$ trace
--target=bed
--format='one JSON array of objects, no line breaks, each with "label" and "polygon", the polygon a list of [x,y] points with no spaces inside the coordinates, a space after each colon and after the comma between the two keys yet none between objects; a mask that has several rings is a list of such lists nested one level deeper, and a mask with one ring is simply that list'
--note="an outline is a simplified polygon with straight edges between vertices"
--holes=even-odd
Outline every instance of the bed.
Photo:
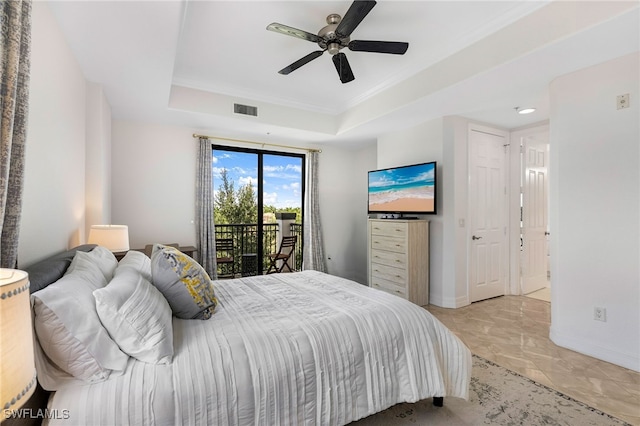
[{"label": "bed", "polygon": [[[172,333],[171,356],[160,357],[163,362],[140,361],[141,356],[128,356],[120,370],[116,368],[106,377],[88,380],[69,375],[62,380],[50,372],[57,367],[43,349],[51,342],[42,342],[35,336],[36,363],[40,385],[50,391],[46,424],[101,425],[108,424],[203,425],[343,425],[378,412],[400,402],[414,402],[430,398],[455,397],[467,399],[471,372],[471,353],[461,341],[426,310],[403,299],[345,279],[314,271],[305,271],[213,281],[216,307],[209,319],[182,319],[169,314],[168,329]],[[37,320],[35,299],[50,286],[60,286],[61,272],[42,274],[41,264],[29,268],[35,324]],[[78,252],[91,253],[91,245],[46,260],[44,270],[65,271]],[[136,269],[136,280],[154,280],[146,265]],[[116,266],[113,280],[105,288],[114,284],[129,254]]]}]

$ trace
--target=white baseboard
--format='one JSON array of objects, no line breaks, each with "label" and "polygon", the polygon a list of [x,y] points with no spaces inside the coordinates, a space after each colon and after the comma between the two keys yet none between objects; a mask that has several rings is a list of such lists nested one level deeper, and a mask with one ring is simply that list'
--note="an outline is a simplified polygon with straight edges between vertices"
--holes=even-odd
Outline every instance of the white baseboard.
[{"label": "white baseboard", "polygon": [[587,341],[570,336],[559,332],[552,326],[550,329],[550,338],[556,345],[617,365],[630,369],[634,371],[640,372],[640,358],[636,355],[621,352],[597,345],[591,341]]},{"label": "white baseboard", "polygon": [[462,296],[455,298],[431,297],[430,295],[430,299],[429,303],[436,306],[444,308],[459,308],[470,304],[468,300],[467,296]]}]

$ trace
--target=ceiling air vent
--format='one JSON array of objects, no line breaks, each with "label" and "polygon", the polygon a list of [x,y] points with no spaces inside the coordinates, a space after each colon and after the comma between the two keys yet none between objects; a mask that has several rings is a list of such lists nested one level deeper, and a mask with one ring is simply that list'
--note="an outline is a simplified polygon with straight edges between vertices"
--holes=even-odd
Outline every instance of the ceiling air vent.
[{"label": "ceiling air vent", "polygon": [[245,105],[234,103],[234,113],[253,116],[257,116],[257,108],[258,107]]}]

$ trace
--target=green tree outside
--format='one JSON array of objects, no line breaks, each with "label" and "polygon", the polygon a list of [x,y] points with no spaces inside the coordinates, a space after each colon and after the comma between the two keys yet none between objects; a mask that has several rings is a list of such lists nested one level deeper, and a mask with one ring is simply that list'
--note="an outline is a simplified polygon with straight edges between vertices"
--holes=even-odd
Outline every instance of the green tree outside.
[{"label": "green tree outside", "polygon": [[[258,212],[257,197],[253,187],[250,182],[236,189],[234,181],[229,180],[227,169],[222,169],[221,174],[221,182],[214,198],[214,219],[216,224],[253,224],[257,223]],[[263,207],[263,213],[270,213],[289,212],[296,213],[296,223],[302,224],[302,213],[300,207],[293,207],[277,208],[271,205],[267,205]]]}]

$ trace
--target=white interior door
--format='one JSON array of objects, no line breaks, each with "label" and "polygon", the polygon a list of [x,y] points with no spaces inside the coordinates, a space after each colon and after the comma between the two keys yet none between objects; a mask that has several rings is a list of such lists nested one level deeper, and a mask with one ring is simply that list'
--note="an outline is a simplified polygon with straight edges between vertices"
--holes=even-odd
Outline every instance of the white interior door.
[{"label": "white interior door", "polygon": [[505,156],[506,135],[498,135],[472,129],[469,135],[470,162],[469,209],[470,228],[469,243],[470,250],[469,289],[471,302],[477,301],[505,294],[507,265],[506,211]]},{"label": "white interior door", "polygon": [[547,263],[548,211],[548,133],[545,132],[522,137],[523,166],[522,187],[522,244],[521,267],[522,293],[527,294],[545,287],[547,282],[548,261]]}]

